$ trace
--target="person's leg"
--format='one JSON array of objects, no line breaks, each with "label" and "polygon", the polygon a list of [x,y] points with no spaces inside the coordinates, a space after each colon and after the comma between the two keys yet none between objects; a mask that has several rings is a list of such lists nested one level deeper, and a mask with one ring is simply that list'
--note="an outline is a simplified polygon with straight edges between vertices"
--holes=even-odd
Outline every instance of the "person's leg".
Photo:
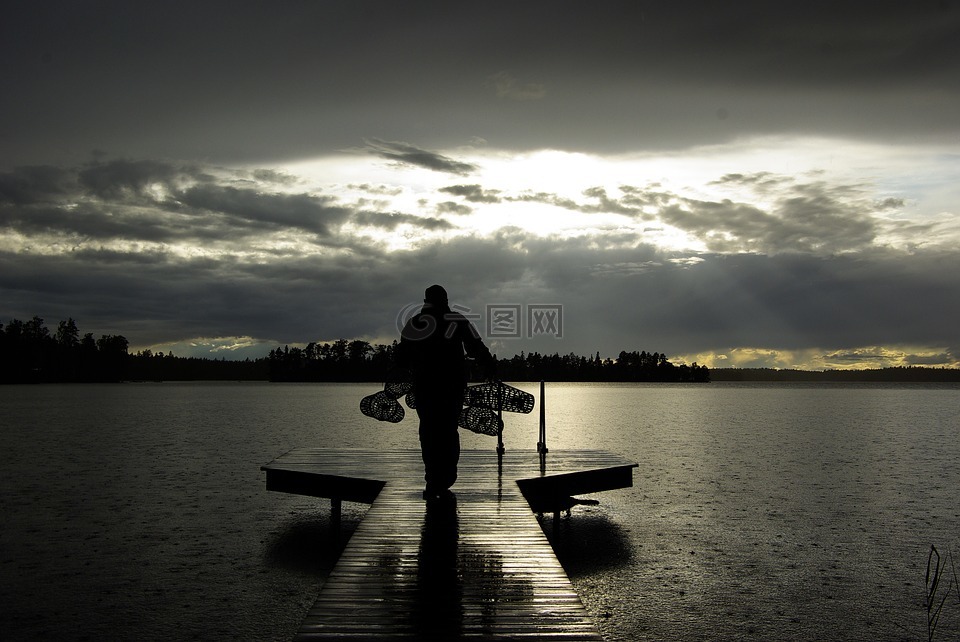
[{"label": "person's leg", "polygon": [[437,458],[436,462],[437,482],[442,489],[450,488],[455,482],[457,478],[457,471],[460,453],[460,443],[458,425],[459,414],[462,408],[462,402],[445,400],[442,415],[439,419],[436,440]]},{"label": "person's leg", "polygon": [[435,407],[418,399],[417,412],[420,420],[419,429],[419,438],[424,469],[424,476],[428,492],[439,488],[439,480],[438,461],[440,460],[441,452],[438,447],[437,435],[440,431],[437,411]]},{"label": "person's leg", "polygon": [[457,467],[460,451],[460,443],[457,423],[462,405],[461,398],[456,393],[436,394],[431,393],[417,395],[417,410],[420,421],[419,434],[428,494],[450,488],[457,479]]}]

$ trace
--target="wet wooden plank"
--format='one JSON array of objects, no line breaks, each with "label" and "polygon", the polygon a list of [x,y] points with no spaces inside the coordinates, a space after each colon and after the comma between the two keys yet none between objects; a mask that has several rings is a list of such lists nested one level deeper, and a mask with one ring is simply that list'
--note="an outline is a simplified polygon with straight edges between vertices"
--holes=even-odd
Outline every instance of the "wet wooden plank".
[{"label": "wet wooden plank", "polygon": [[[507,452],[501,459],[492,451],[463,451],[453,497],[426,503],[422,498],[422,465],[418,449],[378,452],[349,449],[302,448],[289,452],[266,466],[268,488],[330,498],[369,497],[370,509],[352,537],[297,634],[299,640],[473,639],[602,640],[553,552],[524,494],[543,498],[632,486],[632,462],[603,451],[552,451],[542,458],[534,451]],[[370,484],[381,484],[374,496]]]}]

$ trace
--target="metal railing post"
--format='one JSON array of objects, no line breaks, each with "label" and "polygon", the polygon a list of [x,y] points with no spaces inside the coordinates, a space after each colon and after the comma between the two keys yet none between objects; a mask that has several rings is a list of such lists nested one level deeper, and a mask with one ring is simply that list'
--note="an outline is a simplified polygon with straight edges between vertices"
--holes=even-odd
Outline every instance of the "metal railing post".
[{"label": "metal railing post", "polygon": [[497,434],[498,441],[497,452],[501,456],[505,451],[502,436],[504,424],[502,418],[503,394],[503,382],[498,380],[497,383],[497,423],[498,421]]},{"label": "metal railing post", "polygon": [[547,453],[548,449],[546,443],[546,431],[545,408],[545,385],[543,380],[540,381],[540,410],[539,433],[537,448],[538,453],[543,454]]}]

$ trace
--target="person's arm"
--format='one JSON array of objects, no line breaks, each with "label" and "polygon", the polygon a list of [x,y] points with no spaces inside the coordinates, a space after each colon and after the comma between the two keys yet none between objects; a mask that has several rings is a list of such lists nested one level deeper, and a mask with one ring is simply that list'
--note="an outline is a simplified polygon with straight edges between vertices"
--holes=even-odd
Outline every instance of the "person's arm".
[{"label": "person's arm", "polygon": [[471,358],[475,359],[480,365],[487,379],[496,379],[496,360],[482,340],[474,325],[465,318],[457,325],[461,330],[461,340],[467,355]]},{"label": "person's arm", "polygon": [[415,359],[414,350],[414,340],[410,338],[411,333],[409,329],[411,324],[409,320],[401,332],[400,340],[395,349],[393,355],[393,367],[397,369],[411,370]]},{"label": "person's arm", "polygon": [[393,358],[393,365],[395,368],[406,369],[410,368],[411,359],[409,351],[409,347],[404,339],[401,338],[394,351]]}]

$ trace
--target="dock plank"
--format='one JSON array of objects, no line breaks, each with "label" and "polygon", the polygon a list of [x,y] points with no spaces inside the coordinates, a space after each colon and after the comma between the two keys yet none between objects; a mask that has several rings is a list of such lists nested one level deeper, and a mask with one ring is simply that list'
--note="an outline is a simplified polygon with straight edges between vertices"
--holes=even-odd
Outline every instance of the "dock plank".
[{"label": "dock plank", "polygon": [[299,629],[297,640],[477,639],[602,640],[556,557],[530,506],[539,502],[541,510],[557,497],[630,487],[635,463],[602,451],[556,451],[542,457],[532,451],[507,452],[500,458],[494,451],[463,451],[453,497],[426,503],[422,498],[422,465],[418,449],[373,452],[357,449],[299,448],[265,465],[268,489],[371,504]]}]

